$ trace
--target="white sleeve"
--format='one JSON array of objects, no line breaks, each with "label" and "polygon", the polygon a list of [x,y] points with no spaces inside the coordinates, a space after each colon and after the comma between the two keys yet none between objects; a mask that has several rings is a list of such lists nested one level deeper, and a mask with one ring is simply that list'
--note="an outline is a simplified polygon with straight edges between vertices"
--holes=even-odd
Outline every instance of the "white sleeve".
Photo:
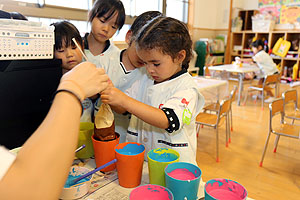
[{"label": "white sleeve", "polygon": [[13,163],[16,157],[16,155],[8,151],[5,147],[1,146],[0,147],[0,180],[2,179],[10,167]]},{"label": "white sleeve", "polygon": [[[173,109],[178,119],[179,123],[179,129],[182,128],[183,124],[185,120],[183,118],[184,112],[185,112],[185,115],[190,113],[190,116],[186,116],[186,117],[190,117],[190,119],[192,119],[196,117],[198,113],[198,108],[197,103],[199,103],[199,94],[193,89],[190,89],[186,90],[180,91],[174,94],[162,107],[162,108],[166,108]],[[184,110],[188,110],[189,111],[188,113]],[[203,106],[202,104],[201,107]]]},{"label": "white sleeve", "polygon": [[266,57],[264,53],[265,52],[258,52],[257,54],[253,56],[253,60],[257,63],[264,63],[266,59]]}]

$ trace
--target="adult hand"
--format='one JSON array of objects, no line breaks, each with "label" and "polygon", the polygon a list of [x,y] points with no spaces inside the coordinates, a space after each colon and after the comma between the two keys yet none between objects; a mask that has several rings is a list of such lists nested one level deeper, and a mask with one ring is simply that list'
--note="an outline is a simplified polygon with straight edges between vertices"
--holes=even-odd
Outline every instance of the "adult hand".
[{"label": "adult hand", "polygon": [[93,64],[89,62],[84,62],[76,66],[71,70],[62,76],[60,84],[57,90],[62,89],[66,89],[71,91],[75,93],[81,100],[81,101],[88,97],[92,96],[102,91],[107,88],[109,83],[108,84],[109,77],[105,74],[105,70],[101,68],[95,68],[97,67]]}]

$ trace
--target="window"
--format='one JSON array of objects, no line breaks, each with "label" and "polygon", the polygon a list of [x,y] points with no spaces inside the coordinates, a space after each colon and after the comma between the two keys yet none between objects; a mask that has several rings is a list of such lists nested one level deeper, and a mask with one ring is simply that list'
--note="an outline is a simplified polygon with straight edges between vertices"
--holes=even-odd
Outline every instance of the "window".
[{"label": "window", "polygon": [[[21,13],[26,16],[29,20],[42,22],[47,25],[57,21],[67,20],[74,24],[78,29],[82,35],[90,31],[90,24],[87,20],[87,13],[92,7],[92,3],[96,0],[26,0],[15,0],[13,1],[7,1],[14,10]],[[133,21],[135,16],[142,14],[143,12],[152,10],[159,11],[163,13],[167,16],[175,18],[187,24],[188,18],[188,6],[189,0],[121,0],[124,4],[126,15],[126,19],[125,24],[121,30],[114,35],[113,40],[118,41],[124,41],[126,34],[130,27],[130,25]],[[37,7],[36,4],[43,6],[43,10]],[[22,4],[19,2],[27,2]],[[26,10],[26,7],[31,8]]]},{"label": "window", "polygon": [[[90,23],[89,23],[86,21],[70,20],[66,20],[68,21],[74,25],[79,31],[82,37],[84,36],[84,34],[90,31]],[[62,19],[46,18],[29,17],[28,18],[29,21],[41,22],[46,25],[49,25],[56,22],[61,21],[62,21]],[[124,37],[125,39],[125,36]]]},{"label": "window", "polygon": [[158,11],[162,12],[162,6],[163,0],[121,0],[123,4],[125,9],[126,15],[133,16],[137,16],[143,13],[143,12],[152,10],[154,11]]},{"label": "window", "polygon": [[84,9],[86,10],[91,9],[92,5],[92,0],[45,0],[45,4],[50,5],[60,6],[67,7],[75,8]]},{"label": "window", "polygon": [[87,10],[91,8],[92,6],[92,0],[16,0],[19,1],[30,3],[36,3],[42,5],[46,4],[47,5],[61,6],[65,7],[74,8],[83,9]]},{"label": "window", "polygon": [[[187,0],[120,0],[123,2],[125,9],[126,15],[131,16],[137,16],[141,14],[146,11],[152,10],[159,11],[163,13],[167,16],[175,18],[185,23],[187,23],[188,13],[188,5],[189,1]],[[164,10],[164,6],[165,4],[166,8]]]},{"label": "window", "polygon": [[185,23],[187,23],[188,19],[188,0],[167,0],[166,5],[166,16],[172,17],[181,21]]}]

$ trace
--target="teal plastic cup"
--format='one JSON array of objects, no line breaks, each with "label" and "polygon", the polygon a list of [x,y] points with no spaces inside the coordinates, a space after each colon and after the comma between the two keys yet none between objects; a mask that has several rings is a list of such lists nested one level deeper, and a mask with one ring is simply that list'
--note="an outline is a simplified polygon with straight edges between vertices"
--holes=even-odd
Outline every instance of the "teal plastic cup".
[{"label": "teal plastic cup", "polygon": [[205,200],[210,200],[227,199],[242,200],[246,200],[247,198],[247,191],[242,185],[235,181],[227,179],[219,178],[215,178],[217,179],[212,179],[208,181],[205,185],[204,189],[205,193]]},{"label": "teal plastic cup", "polygon": [[190,163],[182,162],[176,162],[168,165],[165,169],[165,175],[166,187],[173,193],[174,199],[175,200],[185,200],[183,199],[192,200],[198,200],[197,196],[199,188],[200,181],[202,173],[199,167]]}]

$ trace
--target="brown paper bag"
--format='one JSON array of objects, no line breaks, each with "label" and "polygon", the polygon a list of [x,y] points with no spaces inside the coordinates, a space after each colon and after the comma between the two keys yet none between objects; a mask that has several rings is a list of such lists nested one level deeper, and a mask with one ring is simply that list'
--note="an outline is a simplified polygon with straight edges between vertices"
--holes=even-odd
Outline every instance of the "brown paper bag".
[{"label": "brown paper bag", "polygon": [[102,141],[106,141],[115,139],[116,138],[114,120],[114,115],[109,105],[107,104],[101,104],[101,105],[98,112],[95,117],[95,132],[94,130],[95,135],[95,139]]}]

